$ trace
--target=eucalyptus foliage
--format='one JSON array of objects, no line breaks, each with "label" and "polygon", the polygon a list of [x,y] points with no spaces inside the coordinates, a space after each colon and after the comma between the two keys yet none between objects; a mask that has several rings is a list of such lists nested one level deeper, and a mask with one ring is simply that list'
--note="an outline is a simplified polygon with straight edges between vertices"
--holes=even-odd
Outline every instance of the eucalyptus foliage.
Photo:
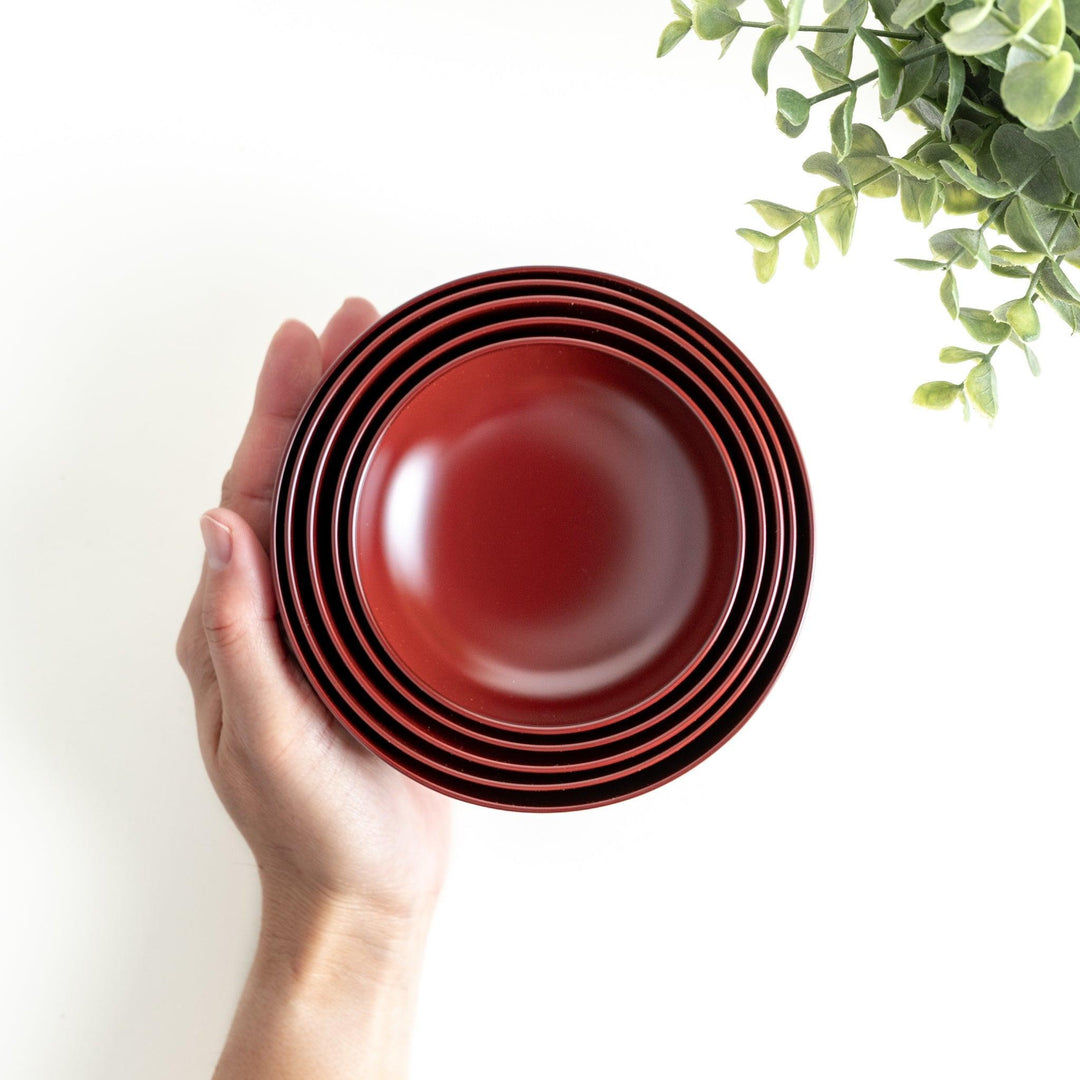
[{"label": "eucalyptus foliage", "polygon": [[[806,34],[797,48],[808,66],[807,90],[775,88],[777,127],[792,138],[806,130],[812,108],[828,101],[831,147],[807,157],[803,169],[827,181],[812,208],[798,209],[766,200],[751,200],[764,226],[737,230],[750,245],[757,278],[766,283],[775,271],[782,242],[793,233],[803,237],[805,266],[818,265],[820,226],[843,254],[850,246],[861,197],[898,197],[905,217],[928,228],[939,212],[976,215],[977,227],[939,230],[929,238],[929,257],[896,260],[915,270],[939,275],[938,296],[948,315],[965,329],[974,346],[945,346],[938,359],[948,365],[968,365],[959,381],[935,380],[918,386],[913,401],[928,408],[945,409],[959,401],[967,417],[972,407],[993,418],[998,409],[995,353],[1007,341],[1021,351],[1034,375],[1040,370],[1032,344],[1040,335],[1040,303],[1062,319],[1073,333],[1080,327],[1080,293],[1065,267],[1080,267],[1080,0],[825,0],[825,19],[815,26],[802,23],[803,0],[765,0],[761,20],[743,17],[743,0],[699,0],[693,7],[671,0],[676,17],[662,32],[658,53],[662,57],[692,31],[700,39],[719,42],[722,57],[740,32],[756,32],[750,73],[763,92],[769,93],[769,66],[779,47]],[[991,310],[962,305],[957,271],[978,268],[1017,281],[1019,296]],[[896,157],[875,127],[854,121],[856,99],[874,93],[882,121],[902,111],[926,132]]]}]

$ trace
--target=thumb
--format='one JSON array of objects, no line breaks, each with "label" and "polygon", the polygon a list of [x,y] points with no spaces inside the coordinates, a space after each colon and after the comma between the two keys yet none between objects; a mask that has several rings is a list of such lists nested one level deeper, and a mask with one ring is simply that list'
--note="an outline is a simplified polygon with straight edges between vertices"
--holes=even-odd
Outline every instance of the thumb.
[{"label": "thumb", "polygon": [[263,729],[285,711],[280,707],[296,694],[287,666],[287,655],[275,620],[276,602],[268,556],[246,520],[234,511],[218,508],[204,514],[199,521],[207,553],[207,568],[203,600],[202,623],[221,696],[223,725],[236,724],[236,734],[246,743],[251,720],[258,720],[253,729]]}]

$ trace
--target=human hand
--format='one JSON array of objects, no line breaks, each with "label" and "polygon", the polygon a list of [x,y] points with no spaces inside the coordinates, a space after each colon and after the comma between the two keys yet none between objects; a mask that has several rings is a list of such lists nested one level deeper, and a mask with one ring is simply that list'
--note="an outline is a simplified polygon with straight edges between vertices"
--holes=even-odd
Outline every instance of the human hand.
[{"label": "human hand", "polygon": [[[321,336],[294,319],[283,323],[271,342],[257,384],[253,412],[222,486],[221,505],[200,519],[206,550],[202,573],[176,643],[177,656],[192,686],[201,754],[216,792],[253,851],[263,888],[263,923],[256,963],[229,1044],[271,987],[290,1001],[310,990],[321,996],[324,1019],[332,1002],[345,1003],[357,986],[395,988],[383,997],[381,1039],[392,1039],[392,1028],[406,1028],[426,929],[445,872],[449,835],[449,801],[393,769],[349,735],[324,707],[283,642],[275,621],[276,603],[268,553],[273,493],[280,462],[297,416],[323,371],[378,316],[367,300],[351,299],[334,315]],[[330,1077],[325,1059],[296,1058]],[[266,1038],[265,1015],[245,1024]],[[399,1075],[383,1063],[377,1075]],[[364,1003],[373,1016],[380,1011],[370,999]],[[355,1066],[356,1056],[343,1058],[343,1065]],[[371,1033],[360,1050],[371,1051]],[[395,1054],[383,1046],[384,1063]],[[359,1027],[353,1012],[352,1039]]]}]

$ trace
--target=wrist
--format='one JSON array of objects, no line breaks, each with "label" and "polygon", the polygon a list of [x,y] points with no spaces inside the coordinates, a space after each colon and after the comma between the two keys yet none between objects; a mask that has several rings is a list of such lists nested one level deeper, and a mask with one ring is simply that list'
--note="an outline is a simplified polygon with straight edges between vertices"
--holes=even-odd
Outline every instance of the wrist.
[{"label": "wrist", "polygon": [[299,989],[315,992],[321,987],[336,995],[348,989],[370,992],[383,988],[403,989],[417,982],[431,914],[430,908],[402,914],[368,903],[361,898],[336,896],[275,881],[263,876],[262,918],[256,962],[265,972],[288,978]]},{"label": "wrist", "polygon": [[326,1080],[369,1075],[394,1080],[407,1076],[410,1035],[429,917],[399,918],[357,902],[282,886],[264,878],[262,924],[254,963],[215,1076],[216,1080],[236,1080],[268,1076],[319,1076]]}]

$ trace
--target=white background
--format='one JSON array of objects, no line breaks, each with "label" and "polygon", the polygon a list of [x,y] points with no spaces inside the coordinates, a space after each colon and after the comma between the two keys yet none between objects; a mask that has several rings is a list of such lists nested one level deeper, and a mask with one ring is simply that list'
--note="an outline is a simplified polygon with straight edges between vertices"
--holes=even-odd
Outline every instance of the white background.
[{"label": "white background", "polygon": [[[914,409],[914,384],[951,374],[935,362],[940,345],[965,341],[936,303],[936,279],[897,267],[894,255],[924,256],[926,235],[890,202],[864,200],[852,253],[804,271],[797,239],[770,286],[755,283],[737,226],[754,224],[749,197],[810,204],[819,184],[799,164],[823,144],[821,118],[797,144],[782,137],[749,75],[750,33],[717,65],[715,47],[689,39],[662,62],[653,58],[665,1],[508,3],[472,0],[132,3],[23,4],[6,12],[0,84],[2,107],[3,500],[0,682],[0,1070],[6,1078],[187,1078],[210,1075],[255,943],[258,889],[252,860],[202,773],[188,691],[172,646],[201,562],[197,515],[215,504],[271,333],[291,315],[320,328],[346,294],[368,295],[383,311],[448,278],[495,266],[548,262],[592,267],[642,280],[696,307],[748,353],[780,396],[802,443],[815,495],[818,541],[814,588],[800,637],[777,686],[747,727],[707,763],[662,790],[615,807],[571,815],[529,816],[459,807],[452,871],[431,939],[414,1048],[415,1077],[830,1077],[1075,1077],[1080,1069],[1077,727],[1077,339],[1048,326],[1037,381],[1011,346],[1000,352],[1001,415],[994,425]],[[964,303],[999,302],[1012,283],[962,276]],[[889,146],[900,153],[915,132],[897,120]],[[808,83],[787,48],[776,71]]]}]

